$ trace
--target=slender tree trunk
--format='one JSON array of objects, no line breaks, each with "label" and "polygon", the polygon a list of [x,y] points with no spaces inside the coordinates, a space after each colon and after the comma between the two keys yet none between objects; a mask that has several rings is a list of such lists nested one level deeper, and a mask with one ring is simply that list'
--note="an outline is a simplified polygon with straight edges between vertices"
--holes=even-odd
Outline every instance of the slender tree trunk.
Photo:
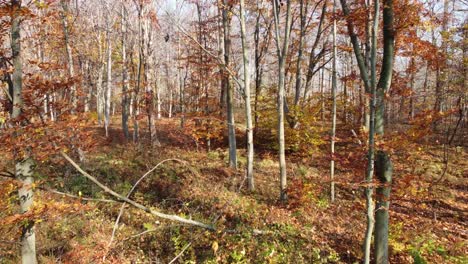
[{"label": "slender tree trunk", "polygon": [[[331,141],[331,153],[330,176],[330,198],[333,203],[335,199],[335,187],[334,178],[335,166],[334,161],[335,145],[336,123],[336,112],[337,104],[336,100],[337,84],[337,71],[336,67],[337,61],[336,57],[337,55],[336,36],[337,32],[336,24],[336,20],[334,17],[333,22],[333,63],[332,68],[332,97],[333,101],[332,106],[332,118]],[[333,2],[333,14],[336,15],[336,5],[335,0]]]},{"label": "slender tree trunk", "polygon": [[[20,17],[21,2],[13,0],[11,4],[13,8],[11,30],[11,43],[13,67],[12,80],[12,92],[11,94],[13,103],[11,115],[11,118],[16,119],[21,117],[23,104],[22,89],[23,82],[22,78],[23,72],[22,67],[21,32],[21,15]],[[24,214],[30,210],[33,203],[33,199],[34,195],[33,190],[34,180],[33,175],[34,163],[27,153],[25,157],[20,158],[16,157],[15,174],[16,178],[20,183],[20,188],[18,192],[21,213]],[[27,219],[23,225],[21,237],[21,256],[23,264],[33,264],[37,263],[36,256],[36,249],[34,221]],[[22,122],[16,122],[19,124]]]},{"label": "slender tree trunk", "polygon": [[423,102],[424,106],[426,104],[427,96],[427,91],[429,72],[429,63],[427,60],[425,70],[425,75],[423,87]]},{"label": "slender tree trunk", "polygon": [[376,78],[377,42],[377,38],[379,18],[379,0],[374,0],[374,14],[372,26],[370,61],[370,84],[371,86],[370,115],[368,157],[368,163],[366,177],[366,196],[367,218],[367,224],[364,242],[364,263],[366,264],[370,263],[371,257],[371,244],[373,231],[375,222],[374,211],[373,191],[374,191],[372,184],[374,172],[375,158],[375,129],[376,97],[377,82]]},{"label": "slender tree trunk", "polygon": [[280,15],[279,13],[280,9],[276,0],[273,0],[273,9],[275,25],[275,36],[277,45],[278,67],[278,92],[277,97],[278,103],[277,107],[278,115],[278,131],[279,153],[280,177],[280,200],[284,202],[287,200],[287,181],[286,166],[285,153],[284,120],[284,109],[285,87],[285,65],[289,47],[290,30],[292,21],[291,12],[291,1],[287,0],[286,15],[286,22],[284,30],[284,38],[281,42],[280,35]]},{"label": "slender tree trunk", "polygon": [[[439,112],[443,111],[444,107],[443,108],[444,100],[444,92],[446,88],[448,75],[447,70],[447,57],[440,58],[442,61],[438,67],[437,71],[436,90],[436,95],[434,109],[435,112]],[[444,34],[446,34],[448,30],[448,18],[449,0],[444,0],[444,9],[442,25],[442,34],[441,49],[443,53],[443,56],[447,56],[447,40]],[[434,123],[434,129],[437,129],[436,123]]]},{"label": "slender tree trunk", "polygon": [[122,39],[122,99],[121,103],[122,113],[122,128],[125,139],[129,139],[130,137],[128,125],[129,111],[129,105],[128,82],[128,78],[127,55],[126,49],[127,31],[127,22],[126,18],[127,16],[127,12],[123,2],[122,5],[121,15],[122,19],[121,23]]},{"label": "slender tree trunk", "polygon": [[[384,43],[382,64],[379,82],[377,85],[376,104],[375,129],[376,133],[379,137],[383,137],[385,120],[384,114],[385,104],[385,94],[390,88],[392,79],[394,55],[394,21],[393,0],[383,0],[383,41]],[[379,151],[377,161],[379,165],[376,170],[376,174],[381,185],[386,186],[379,189],[381,195],[377,196],[377,201],[378,207],[376,213],[376,227],[374,237],[375,245],[376,264],[384,264],[388,263],[388,234],[389,230],[388,225],[389,217],[388,213],[389,205],[390,184],[392,175],[392,164],[388,154],[383,151]]]},{"label": "slender tree trunk", "polygon": [[304,38],[305,36],[307,13],[307,6],[308,4],[306,2],[306,10],[304,10],[304,0],[300,0],[299,2],[300,6],[300,30],[299,41],[298,54],[296,66],[297,70],[296,75],[295,85],[295,89],[294,106],[297,106],[300,99],[301,91],[301,80],[302,70],[301,72],[302,67],[301,67],[303,55]]},{"label": "slender tree trunk", "polygon": [[91,70],[90,62],[88,60],[85,65],[86,71],[86,75],[88,87],[87,95],[86,96],[85,107],[84,111],[87,112],[91,111],[92,100],[93,94],[93,87],[94,85],[92,81]]},{"label": "slender tree trunk", "polygon": [[180,96],[181,114],[180,123],[180,127],[183,128],[185,124],[185,89],[186,81],[188,77],[188,65],[186,66],[185,75],[180,85]]},{"label": "slender tree trunk", "polygon": [[408,117],[409,120],[412,120],[414,117],[414,103],[415,99],[414,82],[416,69],[415,68],[415,61],[414,57],[411,57],[410,68],[411,72],[410,85],[411,92],[410,97],[410,109]]},{"label": "slender tree trunk", "polygon": [[[66,49],[68,65],[68,73],[70,78],[74,78],[74,74],[73,59],[71,47],[70,42],[69,30],[68,25],[68,4],[66,0],[61,0],[62,10],[63,8],[62,17],[62,22]],[[77,100],[76,87],[73,83],[70,89],[70,96],[72,104],[72,108],[70,112],[75,113],[77,106]]]},{"label": "slender tree trunk", "polygon": [[[224,58],[224,45],[223,24],[223,20],[222,11],[225,7],[223,1],[218,1],[217,9],[219,18],[217,21],[217,30],[218,36],[217,34],[218,50],[218,57],[220,58]],[[223,82],[224,78],[222,75],[219,81],[220,88],[219,107],[221,111],[222,112],[225,106],[226,98],[226,93],[225,88],[226,88]],[[223,73],[224,69],[222,65],[219,65],[219,73]]]},{"label": "slender tree trunk", "polygon": [[259,119],[258,110],[258,102],[261,91],[262,79],[262,71],[260,63],[261,58],[260,51],[260,20],[261,14],[259,9],[258,0],[257,0],[256,5],[257,3],[257,7],[258,13],[256,19],[254,34],[254,41],[255,49],[254,53],[255,59],[255,87],[254,110],[254,137],[255,139],[258,131],[258,123]]},{"label": "slender tree trunk", "polygon": [[136,142],[139,140],[138,113],[139,115],[139,93],[141,86],[141,79],[143,63],[144,51],[144,43],[143,32],[142,19],[143,5],[141,4],[137,5],[138,14],[138,38],[139,42],[138,53],[138,62],[137,75],[136,80],[137,78],[136,86],[134,94],[133,103],[133,127],[134,125],[133,141]]},{"label": "slender tree trunk", "polygon": [[247,133],[247,173],[248,187],[251,192],[255,189],[253,172],[254,152],[253,134],[251,106],[250,76],[249,69],[250,64],[249,57],[249,50],[246,38],[247,33],[246,29],[245,16],[245,7],[244,0],[240,0],[240,18],[241,36],[242,46],[243,62],[244,84],[244,92],[246,117]]},{"label": "slender tree trunk", "polygon": [[105,56],[104,55],[103,48],[101,45],[101,34],[99,34],[98,52],[99,56],[99,63],[98,76],[96,86],[96,103],[98,119],[99,126],[103,124],[104,116],[104,93],[102,85],[103,84],[104,66],[105,66],[104,61]]},{"label": "slender tree trunk", "polygon": [[[325,111],[325,101],[324,97],[325,83],[325,68],[322,68],[321,72],[320,81],[320,103],[321,107],[320,109],[320,113],[322,124],[325,119],[324,115]],[[323,62],[325,59],[325,57],[323,57]]]},{"label": "slender tree trunk", "polygon": [[[226,94],[226,104],[228,129],[229,151],[229,166],[232,168],[237,168],[236,140],[235,131],[234,109],[233,102],[233,88],[230,82],[230,77],[228,73],[224,71],[224,80],[223,80],[225,88]],[[231,38],[230,33],[231,27],[230,10],[232,7],[228,2],[228,0],[223,0],[222,21],[223,25],[224,47],[224,61],[225,67],[229,67],[230,63],[231,42]]]},{"label": "slender tree trunk", "polygon": [[380,183],[380,186],[376,189],[377,203],[375,215],[375,255],[376,263],[380,264],[384,264],[388,263],[388,248],[389,212],[390,186],[392,179],[392,173],[393,167],[389,155],[382,151],[377,151],[375,163],[376,176]]},{"label": "slender tree trunk", "polygon": [[[297,119],[297,111],[298,111],[297,107],[301,96],[302,76],[302,70],[301,72],[302,67],[303,51],[305,32],[306,28],[307,10],[308,3],[307,2],[304,8],[304,0],[299,0],[300,16],[300,29],[299,40],[298,55],[297,59],[296,66],[297,71],[295,77],[296,77],[295,82],[295,88],[294,105],[293,114],[289,113],[289,108],[287,107],[286,115],[288,123],[291,128],[296,128],[298,120]],[[284,102],[287,104],[287,101]]]},{"label": "slender tree trunk", "polygon": [[160,77],[157,77],[156,88],[156,96],[157,114],[157,119],[161,119],[162,117],[162,107],[161,92]]},{"label": "slender tree trunk", "polygon": [[106,137],[108,137],[108,130],[110,123],[110,112],[111,108],[112,92],[112,43],[110,37],[110,31],[109,27],[107,33],[107,77],[106,88],[105,101],[104,122]]}]

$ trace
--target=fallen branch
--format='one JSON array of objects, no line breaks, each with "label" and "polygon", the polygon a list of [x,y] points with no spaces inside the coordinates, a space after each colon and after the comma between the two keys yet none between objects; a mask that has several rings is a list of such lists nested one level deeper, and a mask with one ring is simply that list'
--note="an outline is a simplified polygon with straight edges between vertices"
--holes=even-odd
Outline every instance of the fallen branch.
[{"label": "fallen branch", "polygon": [[[181,163],[185,165],[186,163],[185,161],[178,159],[167,159],[158,163],[158,164],[148,171],[141,177],[137,181],[132,187],[130,191],[128,193],[126,197],[129,198],[133,192],[140,183],[140,182],[154,171],[160,166],[165,163],[171,161],[173,161]],[[125,202],[121,207],[118,215],[114,224],[113,230],[112,233],[111,238],[108,244],[108,247],[110,247],[114,239],[116,230],[117,230],[118,226],[118,224],[123,213],[125,206]],[[190,167],[189,170],[190,168],[193,173],[193,171]]]},{"label": "fallen branch", "polygon": [[158,217],[172,221],[180,222],[185,224],[192,225],[207,229],[213,231],[215,230],[214,226],[190,219],[188,219],[175,215],[171,215],[162,213],[151,209],[147,207],[128,198],[117,193],[97,180],[97,179],[86,172],[77,164],[65,153],[61,151],[61,155],[79,172],[85,177],[90,180],[107,193],[122,201],[148,213]]}]

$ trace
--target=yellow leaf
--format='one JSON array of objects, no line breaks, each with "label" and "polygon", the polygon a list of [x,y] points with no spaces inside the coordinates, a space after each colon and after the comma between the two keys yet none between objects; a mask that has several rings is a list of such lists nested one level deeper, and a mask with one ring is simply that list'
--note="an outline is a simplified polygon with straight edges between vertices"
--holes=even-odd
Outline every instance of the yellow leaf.
[{"label": "yellow leaf", "polygon": [[219,247],[219,246],[217,242],[218,241],[214,241],[212,244],[212,248],[215,255],[217,251]]}]

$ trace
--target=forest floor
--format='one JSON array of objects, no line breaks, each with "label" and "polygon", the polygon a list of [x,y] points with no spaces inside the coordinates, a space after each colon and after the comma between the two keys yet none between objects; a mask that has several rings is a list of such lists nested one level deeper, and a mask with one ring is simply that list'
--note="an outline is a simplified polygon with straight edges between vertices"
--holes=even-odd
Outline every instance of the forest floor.
[{"label": "forest floor", "polygon": [[[143,133],[141,144],[125,143],[117,123],[112,127],[108,139],[104,135],[104,129],[97,127],[90,128],[96,144],[86,152],[86,160],[80,164],[86,171],[117,192],[126,195],[136,181],[146,172],[164,159],[179,159],[187,163],[165,162],[140,184],[131,198],[156,210],[170,214],[175,214],[206,223],[215,223],[216,232],[156,218],[140,210],[126,206],[113,242],[109,245],[115,220],[120,210],[121,203],[92,202],[56,194],[45,188],[51,188],[81,197],[110,198],[94,184],[83,177],[60,157],[55,157],[37,166],[38,187],[45,187],[36,191],[36,206],[45,208],[36,226],[38,255],[41,263],[168,263],[178,256],[174,263],[358,263],[362,257],[361,246],[365,229],[365,201],[362,185],[365,163],[362,147],[355,143],[342,141],[337,144],[337,151],[342,152],[337,162],[337,194],[335,203],[329,202],[329,158],[328,145],[318,146],[312,154],[304,155],[288,154],[289,201],[285,203],[278,202],[279,192],[278,166],[275,150],[257,149],[255,164],[256,191],[247,192],[244,179],[245,157],[245,144],[239,135],[239,170],[227,169],[227,150],[224,140],[213,141],[209,152],[204,144],[196,144],[188,129],[180,130],[178,120],[163,119],[157,121],[160,146],[150,147]],[[443,178],[439,179],[445,169],[442,159],[443,153],[441,146],[425,144],[408,149],[406,155],[393,154],[394,178],[390,210],[390,247],[391,263],[468,263],[468,181],[468,152],[464,147],[455,148]],[[19,226],[2,225],[0,247],[0,263],[18,263],[19,250],[17,242]],[[341,138],[352,138],[347,130],[337,132]],[[13,211],[2,211],[0,219],[8,219]]]}]

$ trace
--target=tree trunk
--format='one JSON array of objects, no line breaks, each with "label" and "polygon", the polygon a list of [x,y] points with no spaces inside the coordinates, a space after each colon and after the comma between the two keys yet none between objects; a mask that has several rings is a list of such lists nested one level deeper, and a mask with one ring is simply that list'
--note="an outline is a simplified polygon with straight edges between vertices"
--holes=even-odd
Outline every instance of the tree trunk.
[{"label": "tree trunk", "polygon": [[[383,0],[383,32],[384,38],[383,59],[379,82],[377,85],[376,116],[375,125],[376,134],[382,137],[384,133],[384,129],[385,119],[384,115],[385,103],[385,94],[390,87],[392,79],[394,55],[394,23],[393,0]],[[376,263],[381,264],[388,263],[388,212],[389,200],[388,202],[390,187],[385,187],[382,191],[385,197],[381,195],[377,196],[377,204],[381,206],[376,214],[376,226],[379,230],[374,233],[375,247]],[[378,159],[379,165],[376,174],[381,184],[387,185],[391,181],[392,173],[390,157],[384,151],[379,151]]]},{"label": "tree trunk", "polygon": [[[447,71],[447,58],[444,56],[447,56],[447,39],[444,35],[448,30],[448,18],[449,0],[444,0],[444,7],[442,25],[442,32],[441,49],[443,53],[444,58],[441,58],[442,62],[440,64],[437,69],[436,87],[435,96],[436,96],[435,100],[434,111],[439,112],[443,111],[444,96],[444,92],[446,88],[448,76]],[[435,121],[433,126],[434,130],[438,128],[437,127]]]},{"label": "tree trunk", "polygon": [[122,5],[122,15],[121,13],[122,19],[121,23],[122,39],[122,99],[121,104],[122,110],[122,128],[125,139],[129,139],[130,137],[128,125],[129,111],[129,106],[128,83],[128,78],[127,57],[126,50],[127,30],[126,9],[123,2]]},{"label": "tree trunk", "polygon": [[102,50],[103,49],[101,45],[101,35],[99,34],[98,52],[100,60],[99,63],[98,76],[96,86],[96,98],[98,121],[99,125],[102,125],[104,118],[104,104],[105,104],[103,87],[102,87],[104,71],[104,57],[105,57]]},{"label": "tree trunk", "polygon": [[255,59],[255,87],[254,110],[254,137],[255,139],[258,131],[258,123],[259,119],[258,110],[258,102],[261,91],[262,79],[262,70],[260,60],[261,60],[260,45],[260,19],[261,15],[258,4],[258,0],[257,1],[257,7],[258,13],[256,17],[255,29],[254,34],[254,41],[255,49],[254,53]]},{"label": "tree trunk", "polygon": [[[20,25],[21,21],[20,13],[21,5],[20,1],[12,1],[13,13],[12,13],[11,36],[12,62],[13,60],[12,87],[13,90],[11,94],[13,103],[11,115],[11,118],[15,119],[20,118],[23,106],[22,87],[23,82],[22,77],[23,73],[22,68],[21,31]],[[24,214],[29,211],[33,203],[33,196],[34,198],[33,188],[34,180],[33,176],[34,162],[28,155],[20,159],[16,158],[15,173],[15,177],[20,183],[20,188],[18,191],[21,213]],[[21,253],[22,263],[27,264],[37,264],[36,255],[35,234],[34,221],[28,219],[22,228],[21,240]],[[22,122],[16,122],[19,124]]]},{"label": "tree trunk", "polygon": [[[68,23],[68,4],[66,0],[61,0],[62,10],[63,8],[62,17],[62,21],[64,36],[66,51],[67,55],[68,69],[68,73],[70,78],[74,78],[73,58],[72,53],[70,42]],[[75,113],[77,106],[77,99],[76,88],[74,84],[72,84],[70,88],[70,96],[72,104],[72,108],[71,110],[72,114]]]},{"label": "tree trunk", "polygon": [[411,70],[410,87],[411,91],[410,98],[410,107],[408,117],[409,120],[412,120],[414,117],[414,109],[415,99],[414,82],[416,70],[415,67],[415,61],[414,57],[411,57],[410,70]]},{"label": "tree trunk", "polygon": [[286,112],[288,123],[291,128],[296,128],[298,120],[297,119],[297,113],[298,109],[297,108],[301,95],[302,73],[301,68],[302,70],[302,64],[303,52],[304,40],[306,27],[307,11],[308,4],[307,2],[304,8],[304,0],[299,1],[300,7],[299,5],[300,11],[300,29],[299,40],[298,55],[296,65],[297,73],[296,71],[295,88],[294,105],[293,114],[289,113],[289,111]]},{"label": "tree trunk", "polygon": [[[237,167],[236,141],[235,130],[234,110],[233,101],[233,88],[230,82],[230,77],[228,73],[223,71],[224,80],[223,80],[226,93],[226,99],[228,131],[229,151],[229,166],[236,169]],[[222,20],[224,32],[223,34],[224,38],[224,63],[226,68],[228,68],[230,64],[231,40],[230,32],[231,28],[231,21],[229,13],[232,6],[228,4],[228,0],[223,0]]]},{"label": "tree trunk", "polygon": [[380,183],[380,186],[376,190],[377,203],[375,215],[375,231],[374,236],[375,242],[375,258],[377,264],[384,264],[388,263],[388,242],[389,220],[389,202],[392,177],[392,164],[389,155],[382,151],[378,151],[376,155],[375,166],[376,172],[376,176]]},{"label": "tree trunk", "polygon": [[279,13],[280,9],[276,0],[273,0],[273,9],[275,25],[275,36],[277,45],[278,67],[278,90],[277,97],[278,103],[277,107],[278,115],[278,130],[279,154],[280,176],[280,200],[284,202],[287,200],[287,186],[286,163],[285,157],[284,116],[285,79],[285,65],[289,47],[290,30],[292,21],[291,14],[291,1],[287,0],[286,15],[286,22],[284,30],[284,40],[281,42],[280,35],[280,15]]},{"label": "tree trunk", "polygon": [[240,18],[241,36],[242,46],[243,62],[244,84],[244,90],[246,118],[247,132],[247,173],[248,187],[251,192],[255,189],[253,173],[254,150],[253,139],[253,134],[251,106],[250,81],[249,66],[250,66],[249,55],[249,50],[246,39],[247,32],[245,22],[245,7],[244,0],[240,0]]},{"label": "tree trunk", "polygon": [[105,105],[104,118],[104,122],[106,137],[108,137],[108,128],[110,124],[110,112],[111,108],[112,92],[112,45],[110,37],[110,30],[108,27],[107,36],[107,60],[107,80],[106,84]]},{"label": "tree trunk", "polygon": [[[331,141],[331,153],[330,176],[330,198],[333,203],[335,199],[335,193],[334,172],[335,166],[334,162],[335,144],[336,122],[336,114],[337,104],[336,100],[337,84],[337,68],[336,70],[337,57],[336,59],[337,54],[336,37],[337,31],[336,24],[336,20],[334,17],[333,22],[333,48],[332,83],[332,101],[333,99],[332,108],[332,118]],[[333,14],[336,15],[336,5],[335,0],[333,2]]]},{"label": "tree trunk", "polygon": [[139,140],[138,113],[139,115],[139,93],[141,86],[141,79],[143,63],[144,52],[144,42],[143,33],[142,20],[143,4],[137,5],[138,15],[138,38],[139,42],[138,53],[138,64],[137,73],[136,80],[137,78],[133,101],[133,127],[134,125],[133,141],[136,142]]}]

